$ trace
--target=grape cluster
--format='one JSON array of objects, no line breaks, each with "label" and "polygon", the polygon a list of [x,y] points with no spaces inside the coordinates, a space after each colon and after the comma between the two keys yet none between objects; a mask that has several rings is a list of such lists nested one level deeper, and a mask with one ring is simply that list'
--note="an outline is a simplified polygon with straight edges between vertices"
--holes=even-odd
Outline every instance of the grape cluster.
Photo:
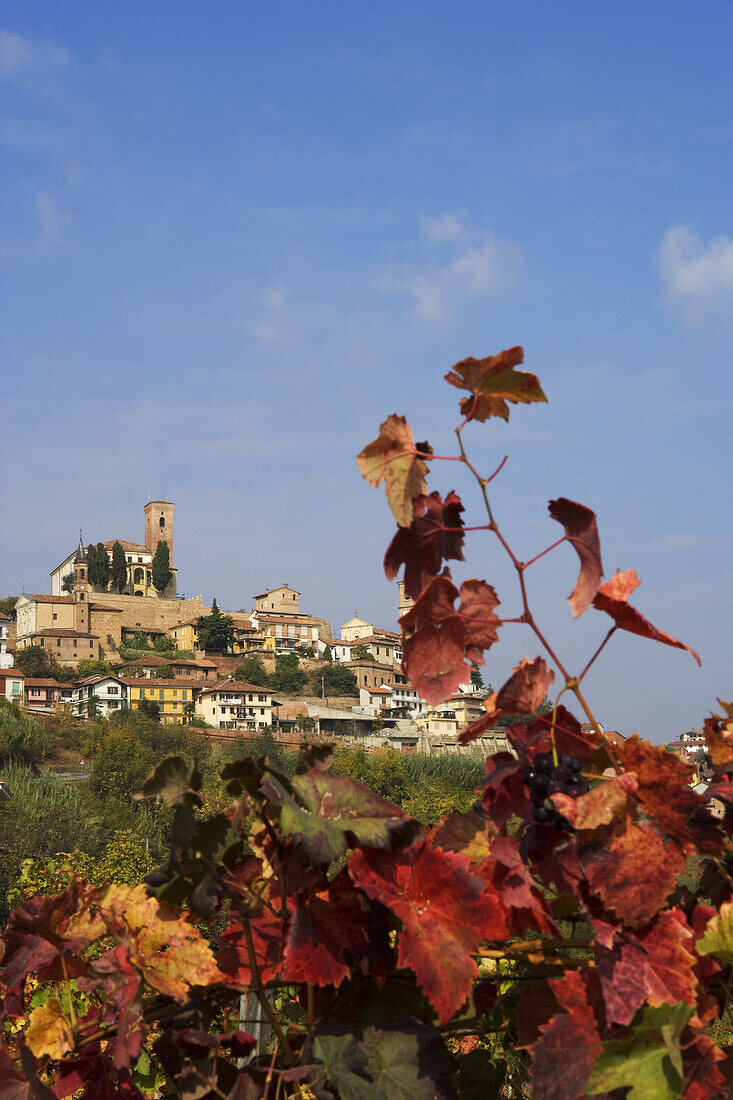
[{"label": "grape cluster", "polygon": [[575,757],[559,754],[557,766],[551,753],[539,753],[535,757],[530,768],[525,773],[524,782],[529,791],[530,799],[533,804],[533,818],[537,823],[550,825],[559,828],[569,828],[569,823],[558,811],[550,797],[553,793],[563,793],[575,798],[587,792],[589,788],[587,783],[581,775],[581,762]]}]

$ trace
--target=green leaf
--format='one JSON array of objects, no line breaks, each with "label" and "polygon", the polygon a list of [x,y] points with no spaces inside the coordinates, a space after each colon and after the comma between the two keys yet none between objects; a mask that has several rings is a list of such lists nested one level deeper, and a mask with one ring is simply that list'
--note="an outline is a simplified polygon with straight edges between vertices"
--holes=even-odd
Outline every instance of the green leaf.
[{"label": "green leaf", "polygon": [[696,948],[699,954],[704,955],[712,954],[719,960],[728,964],[733,964],[733,902],[726,902],[720,906],[719,912],[709,920],[703,935],[696,943]]},{"label": "green leaf", "polygon": [[343,776],[332,776],[314,769],[307,774],[295,776],[292,781],[293,790],[304,806],[322,822],[332,823],[343,832],[351,844],[373,848],[388,849],[409,844],[420,829],[419,823],[403,814],[399,807],[375,794],[359,782]]},{"label": "green leaf", "polygon": [[[367,1070],[389,1100],[432,1100],[436,1097],[452,1094],[439,1086],[438,1080],[446,1066],[439,1063],[431,1063],[430,1059],[425,1057],[426,1051],[419,1034],[394,1031],[385,1031],[370,1027],[365,1030],[362,1046],[369,1056]],[[444,1048],[441,1053],[445,1062]],[[434,1078],[433,1071],[437,1071]]]},{"label": "green leaf", "polygon": [[137,800],[153,797],[160,797],[167,806],[178,806],[188,803],[202,804],[197,792],[201,782],[201,776],[195,763],[190,765],[180,756],[169,756],[159,763],[143,784],[141,791],[135,793],[133,797]]},{"label": "green leaf", "polygon": [[638,1021],[623,1038],[607,1041],[591,1072],[586,1094],[591,1095],[625,1087],[629,1088],[626,1100],[677,1100],[682,1096],[684,1084],[680,1043],[682,1032],[695,1010],[693,1006],[680,1002],[675,1005],[663,1005],[645,1010]]},{"label": "green leaf", "polygon": [[459,1069],[457,1083],[457,1089],[460,1100],[498,1100],[501,1094],[500,1090],[504,1079],[504,1074],[491,1060],[490,1051],[483,1049],[477,1049],[458,1057]]},{"label": "green leaf", "polygon": [[312,1049],[314,1057],[324,1064],[329,1084],[336,1089],[342,1100],[389,1100],[386,1094],[365,1075],[368,1058],[357,1038],[352,1033],[338,1035],[328,1034],[317,1035],[314,1040]]}]

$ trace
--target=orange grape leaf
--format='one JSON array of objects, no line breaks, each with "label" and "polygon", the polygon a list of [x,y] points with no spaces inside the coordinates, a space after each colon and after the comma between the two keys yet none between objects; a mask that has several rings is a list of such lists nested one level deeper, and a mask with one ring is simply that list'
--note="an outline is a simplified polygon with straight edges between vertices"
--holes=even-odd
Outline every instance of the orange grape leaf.
[{"label": "orange grape leaf", "polygon": [[701,662],[697,653],[687,645],[659,630],[650,623],[634,608],[628,604],[628,598],[632,591],[641,584],[635,570],[631,569],[624,572],[619,571],[607,582],[600,586],[593,600],[593,605],[596,609],[604,611],[613,619],[617,627],[637,635],[688,651],[701,666]]},{"label": "orange grape leaf", "polygon": [[100,914],[110,934],[114,935],[127,949],[131,962],[150,986],[180,1002],[185,1002],[190,986],[204,986],[221,980],[223,976],[216,965],[210,946],[201,934],[184,916],[148,897],[144,886],[127,886],[113,885],[108,888],[100,902]]},{"label": "orange grape leaf", "polygon": [[724,711],[725,717],[713,714],[705,720],[704,725],[706,742],[713,764],[723,766],[733,762],[733,703],[726,703],[718,698],[718,702]]},{"label": "orange grape leaf", "polygon": [[633,734],[616,750],[626,772],[634,775],[637,782],[636,795],[646,813],[664,833],[678,841],[684,847],[694,847],[688,831],[690,814],[705,805],[705,800],[691,790],[689,784],[693,769],[676,755],[663,748],[641,740],[637,734]]},{"label": "orange grape leaf", "polygon": [[63,1012],[59,999],[52,998],[45,1004],[33,1010],[30,1014],[26,1042],[32,1053],[37,1057],[47,1055],[54,1059],[60,1059],[75,1046],[72,1029]]},{"label": "orange grape leaf", "polygon": [[442,1023],[448,1020],[468,998],[479,971],[473,956],[483,939],[504,939],[507,932],[506,920],[495,889],[482,878],[471,873],[468,859],[456,853],[436,848],[427,842],[406,851],[391,853],[357,850],[350,857],[349,870],[357,886],[371,898],[382,903],[402,921],[403,928],[398,937],[398,966],[412,969]]},{"label": "orange grape leaf", "polygon": [[603,573],[596,515],[591,509],[565,498],[560,498],[549,502],[549,515],[564,527],[566,537],[576,550],[581,564],[580,572],[575,586],[569,597],[569,602],[574,616],[578,617],[590,606],[599,587]]},{"label": "orange grape leaf", "polygon": [[511,677],[499,690],[484,700],[484,705],[492,722],[501,714],[521,714],[534,713],[545,698],[549,686],[554,682],[555,676],[552,670],[548,669],[544,659],[538,656],[534,661],[524,657],[515,668]]},{"label": "orange grape leaf", "polygon": [[406,595],[416,600],[431,579],[439,573],[444,560],[464,560],[462,548],[464,540],[463,523],[460,516],[464,509],[459,497],[452,491],[443,500],[437,491],[417,499],[414,506],[421,511],[408,527],[400,527],[387,550],[384,561],[385,574],[389,580],[394,580],[401,565],[405,565],[404,578]]},{"label": "orange grape leaf", "polygon": [[467,358],[457,363],[445,376],[446,381],[458,388],[469,390],[472,396],[462,399],[459,409],[466,420],[486,421],[489,417],[500,417],[508,421],[509,413],[507,402],[516,403],[547,402],[546,397],[536,376],[532,373],[513,370],[517,365],[523,362],[524,354],[522,347],[513,347],[483,359]]},{"label": "orange grape leaf", "polygon": [[499,640],[497,631],[502,622],[494,613],[494,608],[501,604],[493,587],[482,580],[471,579],[462,583],[459,591],[460,601],[458,612],[463,621],[468,649],[467,656],[469,660],[483,662],[483,655],[477,651],[487,649]]},{"label": "orange grape leaf", "polygon": [[417,455],[412,431],[404,417],[392,414],[381,424],[379,436],[365,447],[357,457],[357,464],[362,475],[370,485],[377,487],[384,481],[388,503],[396,520],[400,527],[409,527],[415,517],[414,500],[426,492],[426,462]]},{"label": "orange grape leaf", "polygon": [[628,806],[628,786],[620,782],[618,777],[611,777],[576,799],[573,820],[574,827],[578,830],[593,830],[602,825],[608,825],[616,818],[621,817],[626,813]]}]

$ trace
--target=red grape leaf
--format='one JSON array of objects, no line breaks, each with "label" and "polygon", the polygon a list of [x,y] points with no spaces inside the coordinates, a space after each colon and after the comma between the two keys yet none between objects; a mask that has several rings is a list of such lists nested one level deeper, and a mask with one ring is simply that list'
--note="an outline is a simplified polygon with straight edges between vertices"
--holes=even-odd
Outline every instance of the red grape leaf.
[{"label": "red grape leaf", "polygon": [[414,519],[414,500],[426,492],[425,476],[427,471],[426,461],[416,455],[416,447],[411,429],[403,416],[392,414],[381,424],[379,436],[365,447],[356,459],[361,474],[370,485],[377,487],[384,481],[388,503],[399,526],[408,528]]},{"label": "red grape leaf", "polygon": [[683,1060],[686,1084],[683,1100],[715,1100],[726,1095],[730,1095],[732,1082],[725,1077],[716,1063],[726,1060],[726,1053],[705,1034],[700,1034],[695,1041],[683,1051]]},{"label": "red grape leaf", "polygon": [[685,858],[680,848],[672,842],[666,843],[651,826],[630,823],[625,831],[601,843],[586,846],[579,851],[580,862],[585,872],[589,889],[601,899],[607,909],[613,911],[622,922],[633,927],[645,924],[663,907],[685,865]]},{"label": "red grape leaf", "polygon": [[352,967],[357,960],[368,958],[370,944],[364,897],[353,885],[347,873],[343,871],[326,889],[310,896],[297,899],[290,919],[285,947],[283,975],[286,980],[322,985],[338,985],[351,974]]},{"label": "red grape leaf", "polygon": [[[487,757],[485,763],[486,778],[483,782],[482,807],[493,823],[502,827],[515,813],[524,818],[530,815],[532,806],[523,780],[527,762],[518,761],[511,753],[501,752]],[[461,736],[467,734],[473,727],[468,727]]]},{"label": "red grape leaf", "polygon": [[633,773],[637,782],[636,797],[645,811],[662,831],[679,842],[686,850],[694,847],[688,834],[688,819],[693,810],[705,806],[705,800],[691,790],[689,784],[693,769],[676,755],[640,739],[637,734],[633,734],[616,750],[626,772]]},{"label": "red grape leaf", "polygon": [[596,517],[595,513],[587,507],[563,497],[549,502],[549,515],[564,527],[566,536],[575,549],[580,559],[581,567],[577,582],[569,598],[573,616],[578,617],[590,606],[599,587],[603,573]]},{"label": "red grape leaf", "polygon": [[[458,496],[451,491],[444,501],[437,491],[416,500],[416,510],[424,509],[408,527],[400,527],[387,550],[384,561],[385,574],[389,580],[394,580],[401,565],[405,566],[404,576],[405,592],[410,598],[417,599],[430,580],[440,572],[444,560],[464,560],[462,547],[464,540],[462,514],[464,508]],[[444,527],[460,529],[445,531]]]},{"label": "red grape leaf", "polygon": [[697,994],[697,981],[694,969],[696,958],[694,951],[694,934],[681,910],[674,908],[660,913],[649,929],[641,935],[641,942],[646,955],[648,1002],[652,1006],[683,1001],[695,1005]]},{"label": "red grape leaf", "polygon": [[[501,623],[491,610],[499,602],[490,586],[478,581],[465,581],[459,593],[446,571],[429,583],[413,606],[400,620],[403,637],[403,668],[422,698],[432,704],[442,702],[470,678],[470,661],[483,659],[478,649],[488,647],[496,638],[496,629]],[[467,607],[472,614],[467,621],[461,617]],[[460,594],[462,603],[457,611],[454,601]]]},{"label": "red grape leaf", "polygon": [[398,939],[398,965],[411,968],[442,1023],[448,1020],[469,997],[478,969],[472,955],[484,939],[503,939],[507,933],[506,921],[496,893],[484,879],[471,873],[469,861],[457,853],[448,852],[424,842],[404,852],[388,853],[357,850],[350,855],[349,868],[355,883],[370,897],[384,904],[402,921],[403,927]]},{"label": "red grape leaf", "polygon": [[493,840],[491,847],[491,857],[485,864],[477,869],[480,874],[493,884],[507,912],[507,917],[511,933],[520,935],[532,929],[552,935],[556,934],[557,930],[546,903],[521,855],[520,842],[516,837],[500,835]]},{"label": "red grape leaf", "polygon": [[466,420],[486,421],[489,417],[500,417],[508,421],[509,413],[507,402],[516,403],[546,402],[547,398],[542,390],[537,377],[532,373],[513,370],[525,360],[522,347],[513,347],[479,360],[469,357],[457,363],[445,376],[446,381],[458,388],[470,391],[472,396],[462,399],[459,409]]},{"label": "red grape leaf", "polygon": [[[279,976],[282,964],[283,942],[283,922],[268,910],[264,908],[261,913],[249,916],[255,957],[262,983]],[[244,927],[240,922],[235,922],[228,927],[220,937],[221,946],[217,955],[217,964],[233,983],[247,985],[252,979]]]},{"label": "red grape leaf", "polygon": [[484,704],[492,721],[502,714],[521,714],[534,713],[543,701],[550,685],[554,682],[555,676],[554,672],[548,668],[543,658],[538,656],[534,661],[524,657],[515,668],[511,677],[500,689],[485,700]]},{"label": "red grape leaf", "polygon": [[483,662],[483,655],[477,651],[487,649],[499,640],[497,630],[502,621],[495,615],[493,609],[501,603],[493,587],[481,580],[471,579],[462,583],[459,593],[460,601],[458,612],[463,621],[466,637],[467,655],[469,660]]},{"label": "red grape leaf", "polygon": [[701,662],[697,653],[688,646],[653,626],[634,608],[628,604],[628,598],[632,591],[641,584],[635,570],[631,569],[624,572],[617,571],[609,581],[600,586],[593,600],[593,605],[596,609],[604,611],[613,619],[617,627],[637,635],[688,651],[701,666]]},{"label": "red grape leaf", "polygon": [[540,1027],[540,1038],[533,1044],[532,1080],[535,1096],[544,1100],[578,1100],[586,1095],[586,1087],[592,1068],[602,1049],[602,1044],[592,1016],[579,1017],[562,1012],[554,1016],[549,1023]]}]

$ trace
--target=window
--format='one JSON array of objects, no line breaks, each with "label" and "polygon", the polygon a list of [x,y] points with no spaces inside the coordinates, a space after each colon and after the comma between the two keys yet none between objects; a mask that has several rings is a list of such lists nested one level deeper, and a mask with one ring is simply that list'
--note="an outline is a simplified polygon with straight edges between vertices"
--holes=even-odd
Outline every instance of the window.
[{"label": "window", "polygon": [[129,554],[126,558],[126,561],[131,564],[132,558]]},{"label": "window", "polygon": [[61,645],[61,640],[62,639],[58,638],[56,643],[59,648]]},{"label": "window", "polygon": [[165,526],[165,520],[163,516],[161,516],[159,522],[159,526],[162,530]]},{"label": "window", "polygon": [[57,620],[58,618],[58,617],[57,613],[53,613],[53,620]]},{"label": "window", "polygon": [[81,579],[84,579],[85,575],[85,570],[83,569],[80,570],[80,575]]},{"label": "window", "polygon": [[138,563],[142,563],[143,559],[141,556],[138,556]]},{"label": "window", "polygon": [[90,639],[89,642],[90,648],[94,647],[93,646],[93,639]]},{"label": "window", "polygon": [[120,689],[116,686],[115,686],[108,685],[107,692],[109,694],[118,694]]},{"label": "window", "polygon": [[172,694],[175,697],[177,697],[178,693],[177,689],[173,689]]},{"label": "window", "polygon": [[31,691],[31,695],[36,696],[40,695],[40,689],[38,688],[32,688]]},{"label": "window", "polygon": [[83,601],[85,600],[85,593],[81,592],[83,593],[80,593],[80,600]]},{"label": "window", "polygon": [[188,690],[186,689],[182,689],[182,697],[184,700],[188,698]]}]

